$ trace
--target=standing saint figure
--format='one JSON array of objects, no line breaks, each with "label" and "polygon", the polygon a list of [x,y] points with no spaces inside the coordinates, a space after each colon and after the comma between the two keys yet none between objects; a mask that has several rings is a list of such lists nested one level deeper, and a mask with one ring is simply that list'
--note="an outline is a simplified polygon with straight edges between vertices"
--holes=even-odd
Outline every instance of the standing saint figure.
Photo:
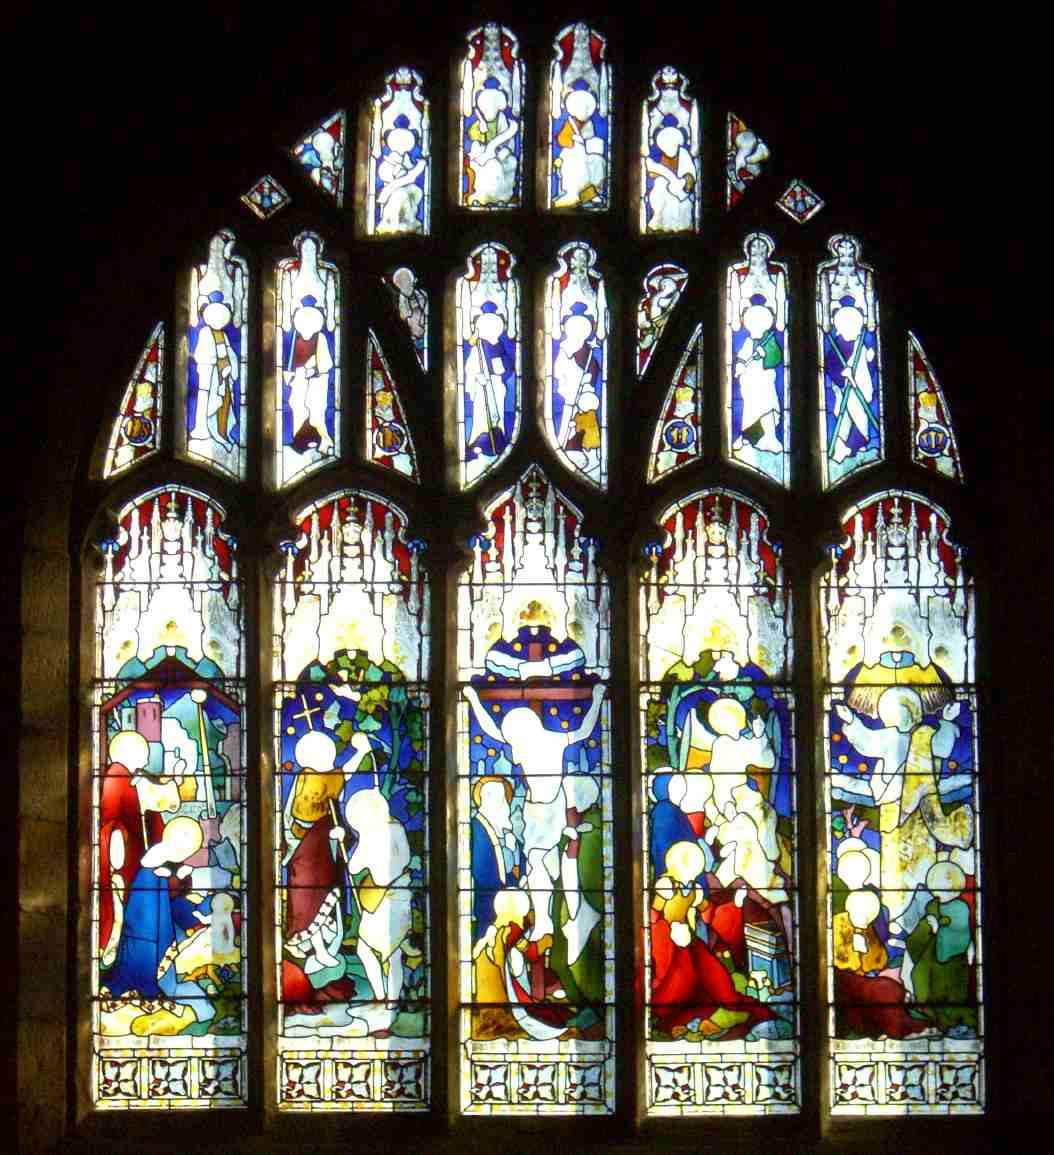
[{"label": "standing saint figure", "polygon": [[334,443],[327,424],[327,411],[329,396],[329,376],[334,364],[327,337],[324,331],[325,317],[314,296],[309,294],[299,301],[292,314],[293,333],[284,374],[289,390],[289,407],[292,419],[292,446],[301,451],[314,443],[323,455],[333,454]]},{"label": "standing saint figure", "polygon": [[780,421],[782,417],[787,316],[786,272],[783,265],[770,260],[774,247],[771,238],[761,233],[752,233],[744,244],[747,262],[731,266],[729,280],[729,322],[731,333],[733,411],[739,407],[738,421],[733,426],[733,450],[741,450],[748,443],[763,452],[780,453],[784,448]]},{"label": "standing saint figure", "polygon": [[594,33],[582,22],[565,29],[555,44],[555,58],[551,66],[549,83],[551,168],[550,173],[550,205],[555,208],[605,209],[608,201],[609,66],[604,59],[606,48],[603,38]]},{"label": "standing saint figure", "polygon": [[879,418],[880,396],[880,368],[878,358],[878,311],[872,270],[859,262],[859,243],[850,235],[840,234],[830,239],[829,248],[836,258],[820,266],[818,312],[823,341],[823,366],[825,395],[827,456],[836,468],[835,479],[845,475],[852,467],[842,463],[867,451],[871,461],[881,444]]},{"label": "standing saint figure", "polygon": [[230,347],[228,329],[232,321],[232,311],[220,290],[212,290],[199,307],[200,326],[193,352],[198,372],[198,392],[195,421],[189,437],[197,439],[211,439],[226,447],[235,445],[231,432],[236,419],[234,389],[238,376],[238,358]]},{"label": "standing saint figure", "polygon": [[339,967],[341,978],[345,969],[340,954],[344,932],[342,901],[344,869],[341,852],[343,830],[336,821],[336,808],[346,783],[372,748],[366,735],[358,733],[352,735],[353,756],[340,768],[334,768],[337,752],[335,740],[326,731],[310,731],[300,737],[293,755],[301,768],[282,812],[287,854],[283,864],[286,868],[285,949],[295,957],[304,959],[303,970],[308,977]]}]

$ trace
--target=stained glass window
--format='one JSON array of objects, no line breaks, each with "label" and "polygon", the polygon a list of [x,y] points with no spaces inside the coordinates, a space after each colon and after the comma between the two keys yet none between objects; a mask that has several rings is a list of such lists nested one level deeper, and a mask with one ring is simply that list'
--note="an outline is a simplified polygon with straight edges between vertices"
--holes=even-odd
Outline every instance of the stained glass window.
[{"label": "stained glass window", "polygon": [[103,473],[108,478],[124,471],[132,465],[157,452],[161,441],[161,430],[164,365],[164,325],[159,323],[151,335],[129,380],[112,427]]},{"label": "stained glass window", "polygon": [[[92,582],[90,807],[86,1085],[101,1110],[279,1106],[281,1112],[501,1116],[665,1116],[688,1129],[709,1116],[979,1113],[985,1107],[977,661],[973,579],[947,514],[928,495],[963,477],[951,412],[928,358],[896,309],[880,314],[877,277],[856,235],[801,229],[825,204],[802,180],[739,205],[770,159],[768,145],[727,107],[700,101],[682,72],[643,61],[631,117],[642,130],[619,169],[607,39],[583,22],[524,38],[488,22],[453,38],[449,87],[429,73],[428,97],[440,101],[442,188],[433,188],[431,113],[423,74],[379,55],[373,79],[349,78],[340,105],[361,110],[356,192],[343,204],[347,114],[330,113],[278,158],[301,184],[297,232],[275,233],[287,192],[265,176],[241,200],[258,217],[248,241],[223,228],[189,257],[167,365],[164,326],[154,329],[92,460],[100,499],[91,531],[102,555]],[[702,126],[724,118],[724,181],[703,180]],[[883,373],[879,318],[907,360],[907,377]],[[819,387],[809,402],[790,368],[816,354]],[[633,220],[607,216],[615,188],[631,189]],[[889,487],[855,502],[873,464]],[[454,246],[431,237],[435,195]],[[814,444],[794,422],[811,404],[818,422]],[[818,547],[831,558],[806,601]],[[816,325],[798,322],[811,293]],[[259,888],[248,862],[269,862]]]},{"label": "stained glass window", "polygon": [[764,163],[770,156],[769,149],[763,140],[747,126],[745,122],[729,110],[727,115],[726,132],[726,207],[732,209],[742,200],[748,185],[760,175]]},{"label": "stained glass window", "polygon": [[962,481],[962,473],[950,411],[937,378],[917,337],[911,332],[907,333],[912,447],[912,460],[928,469],[958,481]]},{"label": "stained glass window", "polygon": [[609,208],[611,173],[611,68],[606,58],[606,40],[582,22],[566,27],[553,42],[554,57],[550,69],[548,99],[548,163],[547,204],[549,208],[600,211]]},{"label": "stained glass window", "polygon": [[597,255],[589,245],[574,242],[558,250],[556,270],[547,277],[545,293],[545,358],[544,413],[545,431],[551,447],[568,467],[599,488],[606,488],[607,466],[608,384],[607,375],[609,314],[603,277],[597,268]]},{"label": "stained glass window", "polygon": [[517,38],[508,30],[495,23],[489,23],[468,35],[468,49],[462,65],[460,117],[462,173],[458,199],[463,206],[474,209],[498,209],[518,207],[521,201],[524,163],[523,124],[523,71]]},{"label": "stained glass window", "polygon": [[291,150],[293,158],[303,167],[312,182],[324,192],[334,199],[338,206],[343,204],[345,132],[345,112],[338,111],[324,120],[302,138]]},{"label": "stained glass window", "polygon": [[641,704],[644,889],[647,1108],[653,1114],[793,1113],[799,1104],[798,1042],[795,723],[789,607],[778,547],[769,541],[765,516],[744,497],[722,489],[693,493],[662,513],[663,540],[648,545],[640,595]]},{"label": "stained glass window", "polygon": [[372,493],[347,490],[318,501],[297,516],[298,537],[283,544],[284,564],[275,589],[275,850],[279,1020],[279,1103],[291,1109],[364,1110],[424,1110],[429,1100],[430,987],[427,817],[429,630],[429,590],[421,558],[423,543],[411,537],[405,513]]},{"label": "stained glass window", "polygon": [[521,410],[521,357],[519,287],[513,271],[516,263],[512,254],[502,245],[491,243],[476,248],[468,259],[465,273],[457,279],[455,289],[458,344],[457,363],[457,418],[461,463],[461,485],[469,486],[497,466],[511,450],[518,433]]},{"label": "stained glass window", "polygon": [[429,299],[416,274],[410,268],[403,266],[391,271],[384,279],[390,290],[400,317],[410,334],[415,354],[422,370],[427,371],[429,367],[428,331],[429,327]]},{"label": "stained glass window", "polygon": [[182,443],[188,456],[238,480],[245,476],[246,419],[248,408],[246,374],[249,334],[248,311],[248,267],[244,259],[234,254],[235,234],[223,229],[209,241],[207,262],[192,267],[190,274],[187,329],[181,352],[185,423],[182,428]]},{"label": "stained glass window", "polygon": [[699,107],[697,101],[688,95],[688,81],[675,69],[666,66],[652,78],[651,92],[642,108],[640,228],[644,233],[680,233],[698,231],[702,204]]},{"label": "stained glass window", "polygon": [[775,245],[771,237],[763,233],[751,233],[744,242],[745,261],[728,267],[725,327],[725,438],[733,460],[782,484],[788,483],[790,456],[789,397],[790,385],[789,306],[786,265],[771,259]]},{"label": "stained glass window", "polygon": [[597,543],[581,533],[581,513],[533,466],[486,510],[486,534],[472,539],[473,562],[458,588],[458,893],[461,1024],[461,1107],[468,1114],[610,1113],[613,1108],[614,999],[610,719],[606,699],[610,665],[609,595],[606,579],[596,565]]},{"label": "stained glass window", "polygon": [[653,481],[701,458],[703,442],[703,368],[702,325],[698,325],[682,357],[665,399],[659,419],[656,424],[648,470],[648,480]]},{"label": "stained glass window", "polygon": [[650,362],[663,331],[688,281],[688,271],[675,264],[665,264],[654,267],[643,280],[643,292],[639,301],[637,317],[637,366],[638,376],[643,376]]},{"label": "stained glass window", "polygon": [[291,202],[289,195],[280,183],[273,177],[265,174],[242,197],[242,202],[257,218],[265,220],[272,216]]},{"label": "stained glass window", "polygon": [[884,447],[881,365],[879,338],[879,309],[873,269],[860,261],[860,242],[848,234],[836,234],[827,243],[833,258],[818,267],[816,299],[817,335],[820,359],[821,458],[824,487],[832,486],[859,469],[883,459]]},{"label": "stained glass window", "polygon": [[422,93],[423,78],[416,72],[404,66],[387,77],[383,93],[374,101],[371,121],[367,186],[366,227],[369,235],[427,234],[430,230],[431,210],[431,133],[429,103]]},{"label": "stained glass window", "polygon": [[779,208],[799,224],[804,224],[821,211],[825,203],[819,195],[801,180],[795,179],[787,187],[776,203]]},{"label": "stained glass window", "polygon": [[241,592],[234,541],[225,529],[225,511],[198,491],[173,486],[144,493],[120,511],[115,536],[102,542],[103,568],[95,590],[96,661],[93,694],[91,969],[93,1051],[92,1096],[97,1107],[113,1109],[237,1105],[246,1102],[247,1014],[246,795],[257,783],[245,773],[245,660]]},{"label": "stained glass window", "polygon": [[367,336],[366,365],[366,434],[365,453],[367,460],[416,480],[418,476],[416,455],[411,432],[405,417],[395,382],[376,335],[371,330]]},{"label": "stained glass window", "polygon": [[832,1110],[837,1113],[978,1112],[984,1102],[977,724],[974,589],[945,512],[919,494],[885,491],[845,511],[842,542],[833,548],[820,599],[825,641],[826,715],[827,914]]},{"label": "stained glass window", "polygon": [[325,242],[314,232],[303,232],[292,243],[297,255],[278,262],[275,278],[276,328],[276,471],[279,485],[283,487],[299,476],[313,472],[339,452],[340,432],[341,291],[339,274],[335,266],[321,258]]}]

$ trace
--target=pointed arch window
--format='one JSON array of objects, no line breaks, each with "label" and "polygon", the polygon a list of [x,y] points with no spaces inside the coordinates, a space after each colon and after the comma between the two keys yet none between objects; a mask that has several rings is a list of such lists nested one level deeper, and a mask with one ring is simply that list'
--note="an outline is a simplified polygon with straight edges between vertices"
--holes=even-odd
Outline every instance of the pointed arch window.
[{"label": "pointed arch window", "polygon": [[[881,262],[865,263],[860,239],[810,224],[824,203],[799,179],[775,202],[765,140],[728,109],[702,107],[693,76],[654,60],[636,79],[629,127],[618,117],[608,40],[583,22],[531,39],[489,22],[457,41],[452,85],[393,60],[345,93],[359,121],[340,110],[298,126],[280,171],[300,214],[257,215],[242,235],[224,227],[189,255],[175,324],[153,329],[100,445],[97,526],[100,571],[91,612],[92,771],[83,785],[92,815],[87,1071],[94,1110],[234,1107],[267,1113],[506,1116],[673,1116],[978,1113],[984,1109],[978,669],[973,580],[943,500],[964,476],[949,403],[918,337],[878,301]],[[840,528],[836,542],[796,528],[803,504]],[[441,95],[450,97],[449,140],[432,128]],[[702,176],[705,156],[724,156],[724,182]],[[822,549],[829,561],[813,589],[809,560]],[[346,150],[360,158],[344,204]]]}]

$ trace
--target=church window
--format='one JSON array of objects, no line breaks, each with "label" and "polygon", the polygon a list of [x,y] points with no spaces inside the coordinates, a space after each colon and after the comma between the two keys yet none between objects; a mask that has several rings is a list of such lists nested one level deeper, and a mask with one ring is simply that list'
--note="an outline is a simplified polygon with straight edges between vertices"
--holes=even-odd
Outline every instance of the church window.
[{"label": "church window", "polygon": [[833,486],[860,469],[883,459],[885,444],[882,405],[879,308],[873,269],[860,261],[860,241],[847,234],[835,234],[827,244],[833,258],[818,267],[816,296],[817,342],[820,352],[820,392],[823,478],[825,486]]},{"label": "church window", "polygon": [[[98,449],[100,534],[91,619],[90,927],[91,1109],[229,1108],[280,1114],[657,1117],[701,1127],[708,1117],[976,1113],[985,1109],[975,580],[941,498],[964,477],[950,407],[918,337],[878,304],[877,277],[857,235],[811,231],[823,200],[777,165],[759,133],[660,60],[641,63],[621,116],[606,37],[583,22],[528,38],[490,21],[455,39],[449,121],[431,134],[440,75],[383,60],[358,94],[361,140],[346,141],[346,111],[295,123],[269,174],[243,196],[243,237],[224,227],[189,251],[174,322],[154,327]],[[907,375],[883,361],[880,319]],[[345,153],[360,160],[345,203]]]},{"label": "church window", "polygon": [[614,965],[611,723],[607,687],[610,671],[610,601],[606,576],[597,565],[597,542],[582,535],[580,511],[534,465],[486,509],[486,535],[472,539],[473,561],[458,587],[458,849],[459,995],[461,1007],[461,1109],[467,1113],[611,1113],[614,1109]]},{"label": "church window", "polygon": [[689,233],[699,231],[702,200],[701,173],[700,122],[698,102],[688,94],[688,81],[673,68],[664,68],[653,77],[651,93],[642,107],[640,227],[643,233]]},{"label": "church window", "polygon": [[726,120],[726,168],[725,181],[727,210],[735,207],[743,198],[749,185],[761,174],[763,163],[769,159],[770,154],[767,144],[741,119],[729,110]]},{"label": "church window", "polygon": [[283,543],[284,565],[275,590],[275,837],[279,1106],[293,1108],[424,1110],[428,1107],[430,1076],[430,1000],[428,798],[429,706],[429,586],[422,559],[423,543],[412,537],[405,512],[373,493],[346,489],[315,503],[297,515],[298,538]]},{"label": "church window", "polygon": [[640,592],[641,719],[644,882],[646,1102],[650,1114],[724,1113],[730,1107],[757,1114],[796,1112],[800,1103],[798,1062],[797,799],[792,646],[787,595],[778,545],[770,541],[765,514],[739,493],[718,489],[692,492],[660,515],[664,538],[648,545]]},{"label": "church window", "polygon": [[908,379],[910,383],[909,403],[911,418],[912,456],[916,463],[956,481],[963,481],[962,472],[950,412],[939,382],[922,346],[915,334],[910,331],[907,335],[908,355]]},{"label": "church window", "polygon": [[416,273],[404,266],[393,269],[383,278],[390,291],[400,318],[410,333],[415,354],[422,370],[427,372],[429,368],[429,298]]},{"label": "church window", "polygon": [[335,266],[321,258],[325,244],[319,235],[304,231],[292,242],[297,256],[281,260],[275,269],[276,435],[276,474],[279,487],[285,487],[299,477],[311,474],[339,453],[341,437],[340,417],[341,319],[340,279]]},{"label": "church window", "polygon": [[544,426],[549,445],[567,467],[601,489],[606,489],[608,461],[608,354],[609,318],[606,292],[596,253],[588,244],[572,243],[559,249],[555,270],[545,280]]},{"label": "church window", "polygon": [[303,168],[316,186],[335,201],[338,207],[343,206],[345,134],[345,113],[339,110],[320,122],[291,149],[292,156]]},{"label": "church window", "polygon": [[789,483],[790,445],[789,409],[791,380],[790,369],[788,266],[771,258],[775,247],[772,237],[760,232],[747,235],[743,247],[746,259],[728,267],[725,323],[724,436],[733,460],[782,484]]},{"label": "church window", "polygon": [[249,332],[249,277],[247,261],[234,253],[235,234],[223,229],[209,241],[207,262],[191,267],[186,331],[180,349],[184,423],[181,430],[181,445],[187,457],[238,480],[244,479],[249,405],[247,375]]},{"label": "church window", "polygon": [[561,30],[554,42],[548,89],[548,179],[546,187],[546,203],[548,208],[593,211],[606,211],[610,206],[611,184],[612,112],[611,67],[606,58],[606,39],[597,32],[580,22]]},{"label": "church window", "polygon": [[103,474],[105,478],[113,477],[158,451],[160,444],[160,429],[162,413],[165,343],[164,325],[159,323],[149,338],[126,389],[113,424]]},{"label": "church window", "polygon": [[688,272],[677,264],[662,264],[651,269],[643,280],[643,291],[639,301],[637,317],[637,374],[640,378],[646,371],[665,327],[688,282]]},{"label": "church window", "polygon": [[403,411],[398,389],[376,335],[371,329],[366,336],[366,383],[365,459],[372,463],[397,472],[415,481],[419,480],[413,439]]},{"label": "church window", "polygon": [[974,589],[945,511],[917,493],[887,490],[845,511],[843,542],[831,548],[831,564],[819,591],[825,643],[824,799],[829,877],[827,895],[832,1110],[837,1113],[900,1109],[932,1111],[983,1103],[978,760]]},{"label": "church window", "polygon": [[242,203],[259,219],[265,220],[291,203],[291,199],[281,184],[273,177],[265,174],[241,198]]},{"label": "church window", "polygon": [[200,1106],[246,1102],[246,919],[246,800],[258,779],[245,771],[245,640],[236,544],[225,528],[225,511],[201,492],[174,486],[145,492],[119,512],[115,535],[102,543],[103,565],[95,600],[94,773],[92,777],[92,1095],[97,1106],[109,1108]]},{"label": "church window", "polygon": [[465,271],[455,282],[455,307],[457,338],[457,421],[461,486],[469,487],[497,467],[511,451],[518,437],[522,411],[522,350],[519,282],[513,271],[516,262],[511,252],[499,243],[482,244],[469,255]]},{"label": "church window", "polygon": [[462,66],[460,113],[461,181],[459,187],[459,203],[466,208],[485,210],[516,208],[521,204],[524,172],[523,69],[517,38],[508,30],[494,23],[488,23],[467,36],[468,48]]},{"label": "church window", "polygon": [[656,423],[648,469],[648,481],[654,481],[675,470],[699,460],[703,450],[703,374],[704,370],[702,326],[698,325],[692,335],[675,373],[664,401],[659,419]]},{"label": "church window", "polygon": [[431,217],[431,130],[429,104],[423,93],[423,78],[414,70],[402,66],[387,77],[383,93],[374,100],[370,129],[366,208],[366,230],[369,235],[386,236],[429,233]]}]

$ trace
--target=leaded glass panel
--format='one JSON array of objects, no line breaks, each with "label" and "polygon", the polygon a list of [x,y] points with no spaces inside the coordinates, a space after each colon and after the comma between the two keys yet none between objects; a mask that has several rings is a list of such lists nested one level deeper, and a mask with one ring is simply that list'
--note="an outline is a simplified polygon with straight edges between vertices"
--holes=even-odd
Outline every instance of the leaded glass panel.
[{"label": "leaded glass panel", "polygon": [[945,512],[917,494],[888,490],[847,511],[843,523],[845,539],[831,551],[831,567],[819,590],[826,652],[825,744],[828,888],[827,920],[832,1110],[836,1113],[890,1114],[981,1111],[984,1099],[979,818],[974,590]]},{"label": "leaded glass panel", "polygon": [[324,243],[317,233],[303,231],[292,243],[297,256],[281,260],[276,267],[275,281],[276,427],[276,474],[280,488],[311,473],[339,454],[341,437],[341,297],[339,272],[333,264],[322,259]]},{"label": "leaded glass panel", "polygon": [[790,307],[787,286],[787,265],[771,259],[775,246],[771,236],[759,232],[750,234],[743,243],[746,260],[728,267],[725,309],[725,400],[724,421],[726,445],[734,461],[785,485],[789,483],[790,453],[789,398],[791,381],[789,335]]},{"label": "leaded glass panel", "polygon": [[128,382],[112,428],[103,471],[104,478],[112,477],[124,471],[134,464],[157,452],[161,442],[161,430],[164,372],[164,325],[159,323],[151,335]]},{"label": "leaded glass panel", "polygon": [[367,183],[366,230],[369,235],[429,234],[431,218],[431,131],[429,103],[423,95],[423,77],[411,69],[403,67],[388,75],[383,93],[374,100],[371,121]]},{"label": "leaded glass panel", "polygon": [[642,107],[640,228],[643,233],[690,233],[699,231],[702,201],[700,122],[698,102],[688,94],[688,80],[675,69],[666,66],[652,78],[651,92]]},{"label": "leaded glass panel", "polygon": [[191,268],[188,309],[188,324],[184,347],[185,373],[181,385],[185,417],[180,440],[188,456],[239,481],[245,477],[246,427],[249,387],[247,376],[249,328],[249,280],[246,260],[234,254],[235,234],[226,228],[210,239],[206,263]]},{"label": "leaded glass panel", "polygon": [[820,358],[821,459],[824,487],[830,487],[862,468],[881,460],[884,454],[879,309],[873,268],[860,262],[860,242],[847,234],[836,234],[827,243],[833,259],[818,266],[816,296],[817,336]]},{"label": "leaded glass panel", "polygon": [[502,209],[519,207],[522,196],[524,156],[523,109],[524,80],[517,39],[509,30],[495,23],[488,23],[468,35],[468,49],[462,64],[460,114],[461,177],[459,188],[459,204],[471,209]]},{"label": "leaded glass panel", "polygon": [[405,513],[374,494],[349,489],[316,502],[297,515],[297,536],[283,544],[284,564],[275,587],[274,653],[276,945],[278,963],[279,1103],[288,1110],[421,1111],[429,1107],[430,997],[428,860],[429,586],[421,560],[423,543],[410,537]]},{"label": "leaded glass panel", "polygon": [[511,451],[519,431],[521,407],[521,362],[522,354],[519,282],[513,271],[516,261],[510,251],[500,244],[490,243],[475,248],[467,260],[466,271],[455,282],[455,305],[457,329],[457,419],[461,486],[468,487],[495,468]]},{"label": "leaded glass panel", "polygon": [[611,163],[611,67],[606,58],[606,39],[580,21],[560,32],[553,44],[554,59],[550,67],[548,102],[548,155],[547,208],[602,211],[610,207]]},{"label": "leaded glass panel", "polygon": [[607,1114],[614,1109],[614,965],[610,721],[606,687],[610,676],[609,594],[606,578],[597,565],[597,543],[581,534],[581,515],[535,466],[486,508],[487,535],[472,539],[473,560],[458,589],[458,903],[461,1022],[461,1109],[469,1114]]},{"label": "leaded glass panel", "polygon": [[597,253],[585,243],[574,242],[559,249],[556,270],[546,279],[544,320],[545,334],[544,428],[550,446],[568,467],[602,490],[607,485],[608,365],[609,318],[604,279],[597,268]]},{"label": "leaded glass panel", "polygon": [[244,645],[241,594],[233,539],[224,531],[225,511],[197,491],[173,487],[147,492],[120,511],[116,536],[102,543],[103,571],[95,592],[96,665],[93,689],[92,862],[92,1099],[99,1109],[240,1106],[246,1101],[246,886],[245,803],[246,798]]},{"label": "leaded glass panel", "polygon": [[664,540],[649,544],[639,596],[642,664],[641,717],[645,863],[643,896],[646,982],[646,1096],[651,1114],[787,1113],[798,1110],[797,781],[794,752],[796,737],[789,605],[778,548],[769,540],[765,515],[744,498],[726,490],[704,490],[686,497],[663,513]]}]

